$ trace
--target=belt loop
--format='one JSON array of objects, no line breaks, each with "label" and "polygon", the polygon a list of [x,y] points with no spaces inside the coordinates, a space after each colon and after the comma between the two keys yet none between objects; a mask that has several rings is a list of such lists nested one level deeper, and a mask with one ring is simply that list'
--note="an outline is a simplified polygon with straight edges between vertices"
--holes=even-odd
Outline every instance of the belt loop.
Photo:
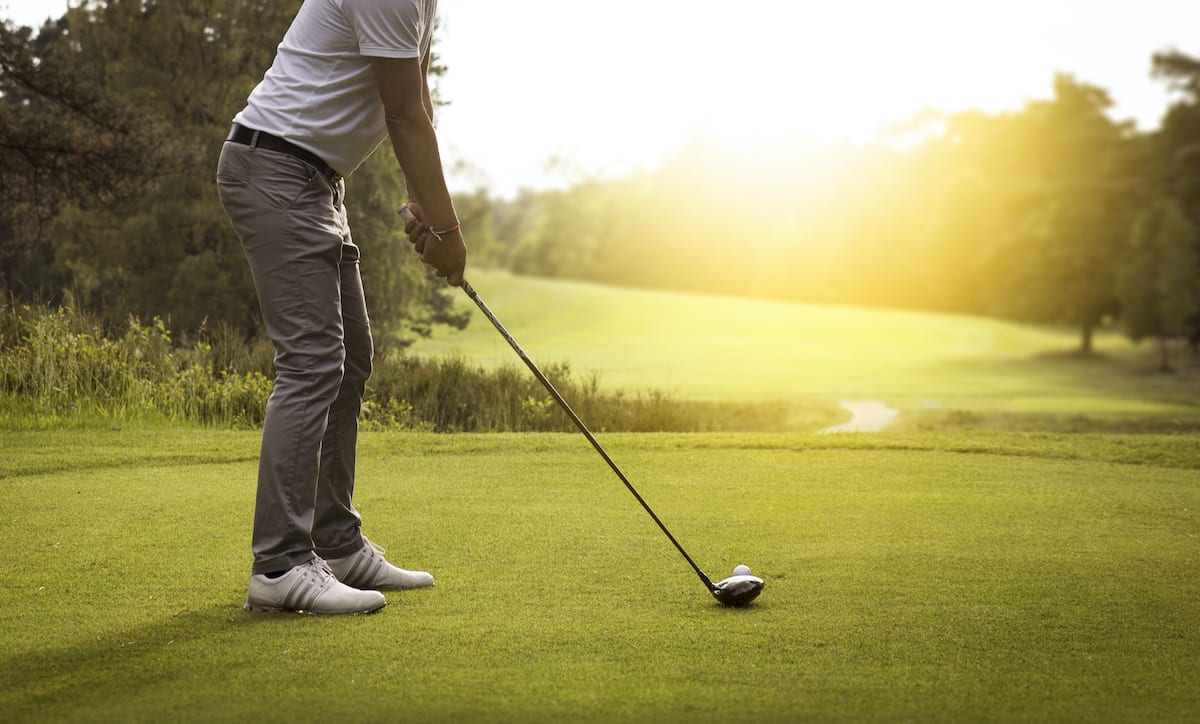
[{"label": "belt loop", "polygon": [[251,151],[255,150],[257,146],[259,138],[261,132],[256,129],[253,133],[250,144],[249,144]]}]

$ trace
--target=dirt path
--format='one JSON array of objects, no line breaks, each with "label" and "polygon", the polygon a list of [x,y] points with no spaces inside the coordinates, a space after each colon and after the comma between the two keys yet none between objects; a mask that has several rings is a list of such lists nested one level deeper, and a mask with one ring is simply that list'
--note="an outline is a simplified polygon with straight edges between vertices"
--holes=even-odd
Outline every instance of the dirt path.
[{"label": "dirt path", "polygon": [[883,402],[878,400],[868,400],[864,401],[849,401],[839,403],[841,407],[849,411],[852,416],[848,422],[824,429],[823,433],[854,432],[878,432],[884,430],[894,422],[899,415],[899,411],[889,407]]}]

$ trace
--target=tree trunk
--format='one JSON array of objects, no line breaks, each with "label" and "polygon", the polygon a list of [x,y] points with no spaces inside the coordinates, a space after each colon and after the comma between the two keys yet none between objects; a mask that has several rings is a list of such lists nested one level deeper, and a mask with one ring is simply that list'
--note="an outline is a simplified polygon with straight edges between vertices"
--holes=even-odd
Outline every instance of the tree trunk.
[{"label": "tree trunk", "polygon": [[1167,336],[1160,336],[1158,338],[1161,360],[1161,371],[1166,372],[1171,371],[1169,356],[1169,346]]},{"label": "tree trunk", "polygon": [[1082,326],[1081,335],[1081,341],[1080,352],[1084,355],[1091,355],[1093,351],[1093,324],[1090,322],[1084,322]]}]

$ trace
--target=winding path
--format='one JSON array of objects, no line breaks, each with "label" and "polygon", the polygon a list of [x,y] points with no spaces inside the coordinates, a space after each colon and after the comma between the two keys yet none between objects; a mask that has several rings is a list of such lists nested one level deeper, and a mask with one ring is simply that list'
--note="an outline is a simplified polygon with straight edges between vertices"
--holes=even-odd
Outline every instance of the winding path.
[{"label": "winding path", "polygon": [[878,432],[884,430],[894,422],[899,415],[899,411],[889,407],[883,402],[878,400],[868,400],[864,401],[848,401],[839,403],[841,407],[849,411],[852,416],[848,422],[823,429],[822,433],[859,432]]}]

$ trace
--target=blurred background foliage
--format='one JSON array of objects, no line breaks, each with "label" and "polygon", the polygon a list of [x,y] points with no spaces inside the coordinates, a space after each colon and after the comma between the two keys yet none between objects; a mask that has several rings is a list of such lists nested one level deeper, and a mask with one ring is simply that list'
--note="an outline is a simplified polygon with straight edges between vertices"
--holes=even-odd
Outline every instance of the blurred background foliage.
[{"label": "blurred background foliage", "polygon": [[[271,62],[277,44],[300,3],[269,0],[114,0],[84,3],[39,29],[0,27],[0,170],[0,289],[13,301],[59,304],[69,292],[74,303],[115,329],[125,326],[130,315],[164,319],[186,340],[194,339],[202,328],[234,328],[249,339],[259,330],[257,299],[240,246],[215,193],[215,164],[232,118]],[[350,203],[351,224],[364,249],[364,272],[375,318],[385,329],[425,331],[434,323],[465,324],[450,308],[449,295],[409,253],[394,212],[405,186],[393,163],[380,153],[355,174]]]},{"label": "blurred background foliage", "polygon": [[[800,153],[784,149],[763,158],[732,157],[699,143],[681,149],[656,169],[617,179],[581,179],[564,189],[532,191],[501,199],[484,188],[455,196],[475,264],[532,275],[785,300],[937,310],[1074,326],[1085,354],[1097,328],[1120,324],[1133,339],[1200,339],[1200,60],[1167,50],[1152,58],[1153,74],[1177,92],[1158,129],[1143,131],[1112,117],[1108,92],[1064,74],[1054,78],[1053,95],[1011,112],[925,113],[869,144]],[[239,245],[215,197],[214,165],[230,121],[268,65],[299,0],[89,0],[38,30],[0,25],[0,289],[10,303],[74,304],[118,331],[136,318],[165,320],[183,342],[214,332],[250,339],[260,333],[256,297]],[[401,345],[441,324],[464,325],[450,294],[410,253],[393,210],[403,195],[403,181],[385,148],[349,180],[351,223],[364,254],[363,275],[382,346]]]}]

